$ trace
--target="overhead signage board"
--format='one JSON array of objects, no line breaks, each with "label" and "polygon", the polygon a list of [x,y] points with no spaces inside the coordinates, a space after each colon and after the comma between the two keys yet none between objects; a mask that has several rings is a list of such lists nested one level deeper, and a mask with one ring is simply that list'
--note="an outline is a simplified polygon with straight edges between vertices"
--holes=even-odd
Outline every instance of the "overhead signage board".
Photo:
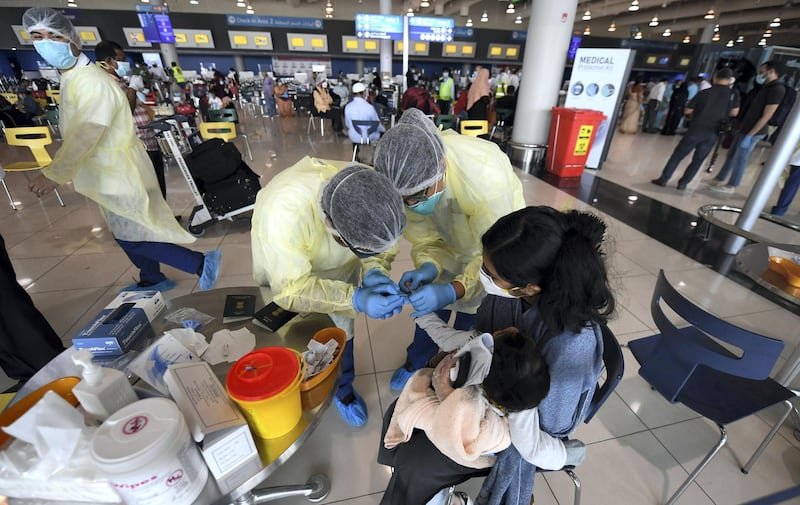
[{"label": "overhead signage board", "polygon": [[474,29],[470,27],[455,27],[453,32],[455,37],[464,38],[470,38],[474,37]]},{"label": "overhead signage board", "polygon": [[323,30],[323,20],[318,18],[285,17],[279,16],[266,16],[235,14],[226,14],[227,26],[272,28],[302,29],[319,30]]},{"label": "overhead signage board", "polygon": [[409,39],[430,42],[451,42],[453,39],[455,23],[453,18],[412,16],[408,18],[409,32]]},{"label": "overhead signage board", "polygon": [[390,40],[402,40],[403,36],[403,17],[396,15],[356,14],[355,19],[356,38]]}]

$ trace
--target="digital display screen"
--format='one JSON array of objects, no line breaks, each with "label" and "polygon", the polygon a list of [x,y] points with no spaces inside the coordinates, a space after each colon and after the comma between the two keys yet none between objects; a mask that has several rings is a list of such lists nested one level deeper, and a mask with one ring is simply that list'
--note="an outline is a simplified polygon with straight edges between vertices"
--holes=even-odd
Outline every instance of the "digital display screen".
[{"label": "digital display screen", "polygon": [[440,42],[449,42],[453,40],[454,23],[454,19],[450,18],[427,17],[416,16],[408,18],[409,26],[409,40]]},{"label": "digital display screen", "polygon": [[391,40],[403,40],[403,17],[394,15],[356,14],[355,18],[356,34],[358,38]]},{"label": "digital display screen", "polygon": [[175,37],[166,6],[141,6],[137,5],[137,13],[142,30],[146,41],[158,43],[175,43]]},{"label": "digital display screen", "polygon": [[569,46],[567,58],[569,60],[574,60],[577,51],[580,47],[582,40],[582,36],[578,35],[573,35],[571,38],[570,46]]}]

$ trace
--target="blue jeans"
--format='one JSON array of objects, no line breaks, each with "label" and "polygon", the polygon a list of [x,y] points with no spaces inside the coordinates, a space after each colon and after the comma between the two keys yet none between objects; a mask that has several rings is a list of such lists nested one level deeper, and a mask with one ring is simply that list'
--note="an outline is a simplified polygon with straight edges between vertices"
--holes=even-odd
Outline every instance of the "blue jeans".
[{"label": "blue jeans", "polygon": [[687,134],[682,138],[667,162],[659,178],[661,181],[666,182],[671,178],[680,162],[694,149],[694,154],[691,162],[678,182],[679,186],[684,186],[690,182],[694,178],[703,162],[713,147],[717,137],[716,132],[700,132],[702,133]]},{"label": "blue jeans", "polygon": [[757,143],[766,136],[762,134],[752,136],[752,140],[748,146],[742,146],[742,141],[747,136],[740,132],[737,133],[733,143],[728,151],[725,162],[720,172],[715,178],[719,181],[724,181],[732,171],[728,184],[729,186],[738,187],[744,174],[749,157],[757,144]]},{"label": "blue jeans", "polygon": [[204,254],[175,244],[158,242],[133,242],[116,239],[117,242],[135,266],[140,269],[140,282],[157,283],[167,279],[160,270],[160,263],[166,264],[185,272],[197,275],[203,266]]},{"label": "blue jeans", "polygon": [[[431,357],[437,354],[439,347],[423,329],[416,325],[415,328],[414,338],[411,344],[407,349],[407,361],[411,366],[413,370],[421,369]],[[475,327],[476,318],[476,314],[469,314],[457,311],[454,326],[458,330],[470,330]],[[443,321],[448,321],[452,311],[443,309],[435,312]]]},{"label": "blue jeans", "polygon": [[776,204],[772,209],[770,213],[777,216],[783,216],[787,211],[800,186],[800,166],[790,166],[790,174],[786,181],[780,193]]},{"label": "blue jeans", "polygon": [[347,340],[341,356],[341,373],[342,373],[336,395],[338,398],[343,399],[353,392],[353,383],[355,375],[354,370],[354,339]]}]

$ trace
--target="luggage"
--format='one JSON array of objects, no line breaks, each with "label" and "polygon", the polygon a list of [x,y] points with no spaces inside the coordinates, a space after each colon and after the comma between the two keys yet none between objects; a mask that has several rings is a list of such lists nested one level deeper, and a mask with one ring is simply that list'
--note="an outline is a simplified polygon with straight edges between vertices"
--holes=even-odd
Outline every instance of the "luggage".
[{"label": "luggage", "polygon": [[220,139],[210,139],[193,148],[193,151],[185,158],[190,170],[197,183],[201,185],[213,184],[226,179],[234,175],[242,162],[242,156],[234,144],[226,142]]},{"label": "luggage", "polygon": [[236,171],[229,177],[211,184],[206,183],[203,194],[203,199],[213,214],[223,215],[235,210],[254,204],[258,192],[261,188],[259,178],[243,160]]}]

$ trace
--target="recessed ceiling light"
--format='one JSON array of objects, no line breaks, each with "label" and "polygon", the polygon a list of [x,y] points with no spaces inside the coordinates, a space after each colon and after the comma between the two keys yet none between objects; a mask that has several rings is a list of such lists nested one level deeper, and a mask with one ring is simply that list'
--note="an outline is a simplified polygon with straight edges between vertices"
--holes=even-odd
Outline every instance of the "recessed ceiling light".
[{"label": "recessed ceiling light", "polygon": [[769,25],[772,28],[776,28],[781,26],[781,20],[779,17],[775,17]]},{"label": "recessed ceiling light", "polygon": [[430,5],[429,1],[427,0],[422,0],[420,3],[420,7],[425,8],[429,7]]},{"label": "recessed ceiling light", "polygon": [[471,18],[468,18],[465,24],[467,27],[471,27],[473,26],[473,22]]},{"label": "recessed ceiling light", "polygon": [[518,14],[514,21],[516,25],[517,24],[522,24],[523,22],[522,17],[519,15]]},{"label": "recessed ceiling light", "polygon": [[409,7],[406,14],[407,17],[414,17],[415,14],[414,13],[413,8]]},{"label": "recessed ceiling light", "polygon": [[663,37],[670,37],[672,33],[670,28],[666,28],[662,34]]},{"label": "recessed ceiling light", "polygon": [[643,35],[641,31],[640,31],[635,34],[634,39],[639,40],[641,40],[643,37]]},{"label": "recessed ceiling light", "polygon": [[484,22],[488,22],[489,18],[488,19],[488,14],[486,10],[485,9],[481,16],[480,21],[486,23]]},{"label": "recessed ceiling light", "polygon": [[763,38],[759,41],[758,45],[761,46],[766,46],[766,39]]},{"label": "recessed ceiling light", "polygon": [[582,20],[585,21],[589,21],[592,19],[591,15],[591,11],[587,9],[584,13],[582,17]]},{"label": "recessed ceiling light", "polygon": [[713,8],[712,8],[707,11],[708,12],[704,15],[704,19],[709,20],[711,20],[715,18],[715,12]]},{"label": "recessed ceiling light", "polygon": [[189,4],[194,5],[198,5],[199,3],[199,1],[197,0],[189,0]]},{"label": "recessed ceiling light", "polygon": [[615,32],[617,28],[616,29],[616,25],[612,20],[612,22],[609,26],[607,30],[610,32]]},{"label": "recessed ceiling light", "polygon": [[239,0],[236,5],[238,6],[236,7],[244,8],[246,7],[246,3],[242,0]]},{"label": "recessed ceiling light", "polygon": [[691,37],[688,35],[687,35],[683,38],[682,43],[687,44],[691,42]]},{"label": "recessed ceiling light", "polygon": [[768,38],[772,36],[772,30],[768,29],[767,29],[764,33],[762,37],[764,38]]},{"label": "recessed ceiling light", "polygon": [[587,26],[584,31],[583,34],[583,35],[587,36],[591,35],[591,32],[590,27]]},{"label": "recessed ceiling light", "polygon": [[655,27],[659,25],[659,20],[657,16],[654,16],[649,23],[650,28],[651,27]]},{"label": "recessed ceiling light", "polygon": [[721,38],[720,34],[718,33],[714,33],[711,40],[715,42],[719,41]]},{"label": "recessed ceiling light", "polygon": [[744,38],[743,35],[739,35],[736,40],[736,43],[742,43],[744,42]]},{"label": "recessed ceiling light", "polygon": [[726,43],[726,47],[730,47],[729,48],[734,46],[734,40],[732,39]]},{"label": "recessed ceiling light", "polygon": [[634,12],[639,10],[639,1],[637,0],[632,0],[632,1],[629,7],[628,6],[628,11]]}]

